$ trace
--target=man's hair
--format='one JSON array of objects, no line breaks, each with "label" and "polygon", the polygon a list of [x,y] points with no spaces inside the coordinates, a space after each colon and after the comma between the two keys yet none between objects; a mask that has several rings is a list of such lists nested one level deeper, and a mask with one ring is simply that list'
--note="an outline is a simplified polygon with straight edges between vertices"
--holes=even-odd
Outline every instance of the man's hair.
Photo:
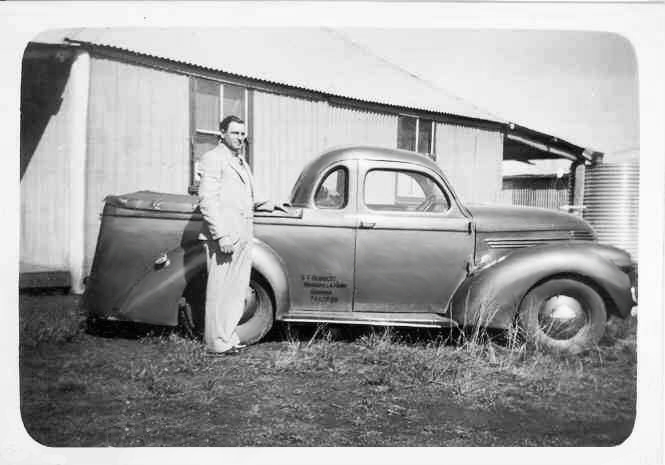
[{"label": "man's hair", "polygon": [[232,115],[225,117],[219,124],[219,128],[220,132],[226,132],[227,129],[231,122],[239,123],[244,125],[244,121],[240,118],[234,115]]}]

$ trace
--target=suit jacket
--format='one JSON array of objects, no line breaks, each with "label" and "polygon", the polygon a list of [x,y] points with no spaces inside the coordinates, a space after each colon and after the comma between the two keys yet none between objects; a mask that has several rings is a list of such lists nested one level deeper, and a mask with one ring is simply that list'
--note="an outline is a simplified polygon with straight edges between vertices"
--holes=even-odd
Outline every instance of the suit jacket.
[{"label": "suit jacket", "polygon": [[200,178],[199,194],[200,200],[200,210],[204,219],[204,224],[198,239],[205,240],[215,240],[225,237],[230,238],[234,244],[240,241],[246,242],[250,241],[253,233],[253,181],[248,165],[233,154],[225,145],[220,143],[217,147],[203,154],[199,162]]}]

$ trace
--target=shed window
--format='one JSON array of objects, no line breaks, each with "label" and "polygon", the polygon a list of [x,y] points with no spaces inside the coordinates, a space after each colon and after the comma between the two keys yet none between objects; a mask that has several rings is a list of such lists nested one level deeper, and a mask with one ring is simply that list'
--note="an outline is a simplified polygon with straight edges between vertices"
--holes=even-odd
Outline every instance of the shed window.
[{"label": "shed window", "polygon": [[427,155],[434,159],[434,121],[410,116],[400,116],[398,123],[397,148],[403,149],[416,152]]},{"label": "shed window", "polygon": [[[190,184],[189,189],[190,193],[197,193],[200,176],[198,169],[198,163],[202,154],[214,148],[220,141],[219,123],[225,116],[235,115],[246,121],[246,128],[249,134],[249,127],[247,123],[247,88],[202,78],[190,78],[190,104],[191,138],[190,169]],[[245,155],[251,163],[249,152]],[[245,150],[249,150],[246,145]]]}]

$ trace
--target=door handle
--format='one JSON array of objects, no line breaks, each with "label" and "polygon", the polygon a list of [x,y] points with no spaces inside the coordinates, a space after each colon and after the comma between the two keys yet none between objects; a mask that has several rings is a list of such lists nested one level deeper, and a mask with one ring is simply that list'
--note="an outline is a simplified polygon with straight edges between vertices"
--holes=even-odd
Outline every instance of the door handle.
[{"label": "door handle", "polygon": [[363,229],[372,229],[376,226],[376,222],[362,221],[360,221],[360,228]]},{"label": "door handle", "polygon": [[154,262],[154,268],[157,270],[162,269],[167,267],[171,264],[170,260],[167,255],[164,251]]}]

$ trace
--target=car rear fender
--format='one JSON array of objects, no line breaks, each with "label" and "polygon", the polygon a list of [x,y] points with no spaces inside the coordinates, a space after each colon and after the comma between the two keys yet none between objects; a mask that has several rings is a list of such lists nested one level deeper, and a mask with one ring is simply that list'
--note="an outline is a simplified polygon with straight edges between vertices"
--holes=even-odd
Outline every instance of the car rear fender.
[{"label": "car rear fender", "polygon": [[272,295],[276,320],[287,312],[290,306],[290,298],[286,268],[282,260],[279,256],[271,247],[261,240],[254,238],[252,252],[253,268],[253,272],[258,273],[266,282]]},{"label": "car rear fender", "polygon": [[119,319],[152,324],[175,326],[178,322],[178,301],[182,295],[189,281],[205,271],[206,262],[203,244],[197,241],[192,246],[185,249],[178,247],[156,257],[146,274],[133,286],[122,303],[119,309],[114,309],[114,316]]},{"label": "car rear fender", "polygon": [[456,291],[451,301],[450,312],[453,319],[462,325],[508,328],[512,326],[516,313],[523,298],[534,286],[554,277],[571,277],[591,285],[606,302],[608,313],[624,317],[628,315],[633,305],[630,289],[631,285],[628,275],[620,270],[614,263],[603,256],[602,246],[587,243],[581,244],[570,243],[566,245],[547,245],[530,247],[518,250],[500,258],[494,262],[473,272]]},{"label": "car rear fender", "polygon": [[[133,287],[117,312],[118,319],[155,324],[175,326],[178,322],[178,302],[190,280],[200,278],[206,267],[206,260],[203,245],[197,241],[193,246],[186,249],[178,247],[156,258],[152,269]],[[274,302],[276,314],[281,315],[288,310],[289,304],[288,283],[281,260],[269,246],[258,239],[254,239],[252,253],[252,271],[259,274],[266,282]]]}]

